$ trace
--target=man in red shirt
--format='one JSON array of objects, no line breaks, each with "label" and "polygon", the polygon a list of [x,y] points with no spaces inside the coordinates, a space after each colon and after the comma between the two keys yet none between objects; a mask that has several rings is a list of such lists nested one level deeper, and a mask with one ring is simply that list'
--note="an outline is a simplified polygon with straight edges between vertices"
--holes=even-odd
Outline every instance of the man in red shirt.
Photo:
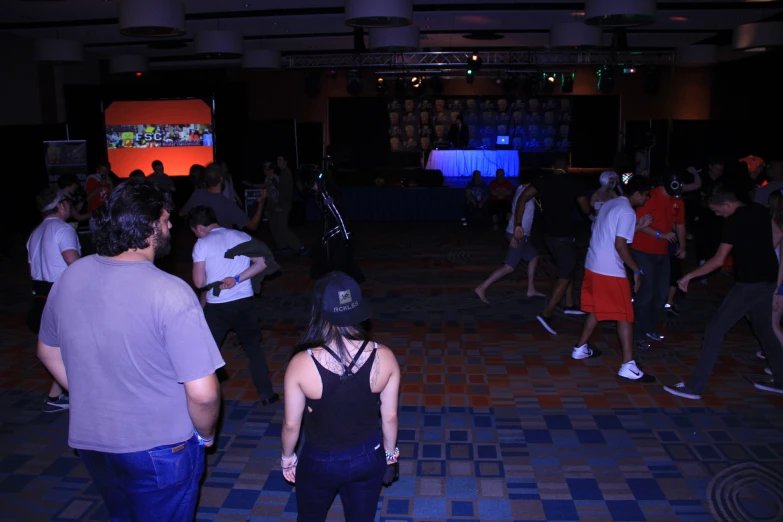
[{"label": "man in red shirt", "polygon": [[113,185],[110,176],[110,169],[108,164],[104,163],[100,163],[96,169],[96,173],[88,177],[85,188],[87,195],[87,211],[91,213],[102,206],[106,201],[113,188]]},{"label": "man in red shirt", "polygon": [[637,350],[645,351],[650,348],[649,341],[662,342],[664,337],[656,332],[657,320],[667,301],[670,273],[670,264],[669,257],[670,249],[678,258],[684,259],[686,250],[685,205],[680,197],[682,192],[682,181],[676,173],[668,172],[664,175],[663,183],[652,191],[646,204],[636,209],[637,219],[648,213],[654,218],[652,224],[636,232],[631,247],[634,251],[634,257],[644,275],[644,281],[634,299],[634,313],[636,318],[634,328],[634,343]]},{"label": "man in red shirt", "polygon": [[511,210],[511,197],[514,192],[514,188],[510,181],[505,179],[505,173],[503,169],[499,168],[496,172],[496,178],[490,184],[490,199],[489,203],[493,224],[493,230],[497,231],[503,225],[507,215]]}]

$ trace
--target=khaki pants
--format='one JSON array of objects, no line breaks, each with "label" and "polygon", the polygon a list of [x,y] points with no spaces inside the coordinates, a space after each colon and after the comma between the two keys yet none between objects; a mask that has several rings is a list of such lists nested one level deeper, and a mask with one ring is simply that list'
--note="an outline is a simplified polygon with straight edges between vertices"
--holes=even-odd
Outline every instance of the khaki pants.
[{"label": "khaki pants", "polygon": [[290,204],[279,204],[269,209],[268,216],[270,229],[276,244],[279,249],[289,248],[293,250],[298,250],[302,248],[302,243],[290,229],[288,223],[291,208]]}]

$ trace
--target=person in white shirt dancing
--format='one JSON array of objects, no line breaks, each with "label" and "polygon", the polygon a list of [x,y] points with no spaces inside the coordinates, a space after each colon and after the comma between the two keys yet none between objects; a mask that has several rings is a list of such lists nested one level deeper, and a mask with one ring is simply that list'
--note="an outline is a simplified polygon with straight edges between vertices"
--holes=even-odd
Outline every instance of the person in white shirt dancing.
[{"label": "person in white shirt dancing", "polygon": [[[76,229],[65,221],[70,218],[72,212],[70,200],[64,192],[55,188],[46,188],[37,197],[37,205],[44,218],[42,222],[32,233],[27,243],[28,256],[33,286],[33,298],[27,318],[27,325],[31,332],[39,333],[42,314],[50,291],[53,285],[60,277],[67,267],[79,259],[82,253]],[[53,380],[43,411],[48,413],[67,410],[70,405],[68,396],[57,382]]]},{"label": "person in white shirt dancing", "polygon": [[650,224],[652,217],[646,214],[637,221],[634,208],[644,205],[650,196],[650,185],[648,179],[642,176],[634,176],[623,191],[628,195],[611,199],[603,204],[594,224],[585,264],[585,275],[581,291],[581,309],[588,314],[579,340],[572,352],[572,358],[579,360],[601,356],[601,351],[588,347],[588,342],[599,321],[617,321],[617,330],[623,352],[623,363],[618,373],[620,377],[635,382],[653,382],[655,378],[640,371],[633,358],[633,334],[634,312],[631,296],[631,290],[625,267],[626,264],[634,273],[634,292],[641,286],[643,273],[634,259],[628,245],[632,242],[636,231]]},{"label": "person in white shirt dancing", "polygon": [[252,379],[261,401],[265,405],[277,402],[280,398],[273,390],[266,359],[261,346],[261,332],[258,324],[259,316],[253,302],[254,294],[251,279],[262,272],[267,267],[265,259],[238,255],[233,258],[225,258],[226,251],[252,240],[249,235],[243,232],[222,227],[218,222],[215,211],[210,207],[201,205],[193,208],[188,212],[188,224],[198,239],[193,249],[193,281],[197,288],[204,288],[211,283],[219,283],[219,291],[206,290],[205,320],[219,348],[229,330],[233,330],[247,355]]},{"label": "person in white shirt dancing", "polygon": [[[485,281],[474,290],[483,303],[490,303],[485,295],[486,290],[494,283],[513,272],[522,260],[528,263],[527,272],[528,280],[527,297],[543,297],[544,295],[535,289],[535,274],[539,257],[536,249],[530,239],[535,210],[535,199],[530,199],[525,204],[521,222],[524,233],[523,239],[517,240],[513,237],[514,229],[514,219],[509,220],[506,230],[506,237],[509,241],[509,246],[504,264],[493,272]],[[523,183],[517,189],[512,199],[511,216],[515,215],[517,203],[521,194],[528,185]]]}]

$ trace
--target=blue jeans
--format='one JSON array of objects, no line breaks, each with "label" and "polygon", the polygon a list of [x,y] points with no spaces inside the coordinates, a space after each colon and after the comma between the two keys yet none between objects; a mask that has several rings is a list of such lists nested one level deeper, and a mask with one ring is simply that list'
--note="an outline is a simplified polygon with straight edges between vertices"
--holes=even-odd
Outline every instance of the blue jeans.
[{"label": "blue jeans", "polygon": [[386,468],[385,452],[379,433],[364,442],[348,450],[334,451],[319,450],[310,446],[306,442],[300,454],[296,472],[296,490],[298,522],[321,522],[326,520],[327,513],[337,493],[339,492],[343,507],[346,522],[365,522],[374,520],[383,479]]},{"label": "blue jeans", "polygon": [[130,453],[110,453],[88,450],[79,450],[79,455],[103,499],[112,522],[182,522],[194,519],[199,490],[199,483],[204,473],[205,465],[204,447],[199,445],[195,435],[190,439],[181,443],[156,447],[149,450]]},{"label": "blue jeans", "polygon": [[633,249],[632,254],[644,274],[641,278],[641,284],[639,290],[634,297],[634,313],[635,317],[634,330],[634,341],[644,341],[646,334],[656,332],[659,317],[663,312],[668,296],[671,263],[668,254],[651,254],[639,251]]}]

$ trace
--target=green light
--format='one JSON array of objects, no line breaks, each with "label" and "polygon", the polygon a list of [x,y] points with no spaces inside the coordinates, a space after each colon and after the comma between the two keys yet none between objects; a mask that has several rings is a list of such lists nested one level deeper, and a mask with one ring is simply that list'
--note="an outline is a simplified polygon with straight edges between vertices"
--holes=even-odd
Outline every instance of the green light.
[{"label": "green light", "polygon": [[472,69],[468,69],[467,72],[468,75],[472,75],[473,74],[473,70]]}]

